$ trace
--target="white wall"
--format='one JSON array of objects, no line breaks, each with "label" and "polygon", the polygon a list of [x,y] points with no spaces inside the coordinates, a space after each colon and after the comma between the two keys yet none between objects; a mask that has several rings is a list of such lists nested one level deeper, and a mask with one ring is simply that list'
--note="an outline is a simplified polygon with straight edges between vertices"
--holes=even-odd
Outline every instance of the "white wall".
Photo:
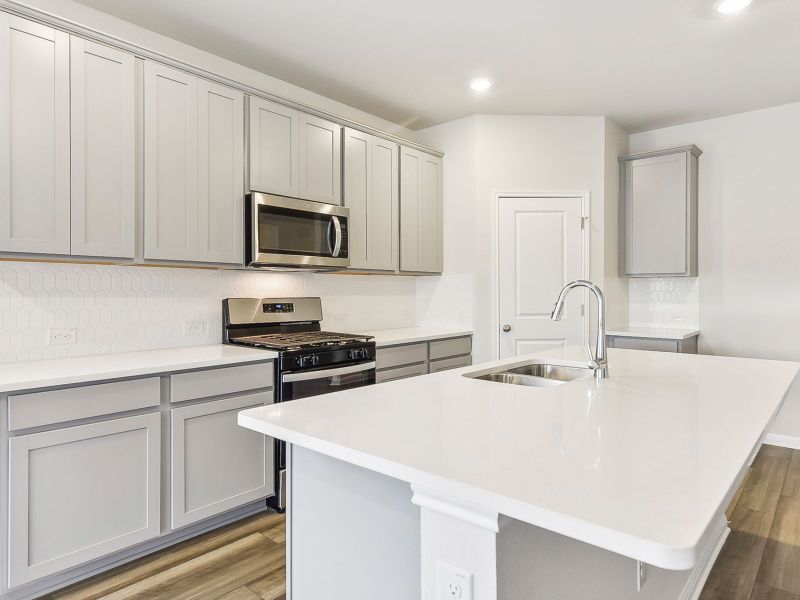
[{"label": "white wall", "polygon": [[[357,332],[366,330],[413,326],[415,322],[415,283],[412,277],[365,276],[162,268],[10,262],[0,262],[0,363],[216,343],[221,342],[221,302],[227,297],[321,296],[323,305],[324,325],[328,330]],[[48,330],[58,328],[76,328],[78,342],[74,345],[48,346]],[[204,334],[184,336],[183,324],[187,321],[203,321]]]},{"label": "white wall", "polygon": [[[589,191],[591,196],[590,240],[591,250],[591,278],[603,282],[605,256],[604,249],[606,174],[606,119],[602,117],[563,117],[477,115],[416,132],[419,140],[444,150],[444,274],[440,279],[418,280],[417,320],[422,324],[445,324],[462,325],[472,323],[475,331],[474,358],[477,363],[495,357],[497,344],[496,307],[494,292],[494,264],[495,258],[493,193],[497,191]],[[612,131],[607,145],[616,152],[617,147],[625,144],[619,131]]]},{"label": "white wall", "polygon": [[[704,353],[790,360],[800,360],[800,279],[797,265],[800,258],[800,179],[797,174],[800,163],[800,102],[763,110],[635,134],[630,137],[630,150],[637,152],[695,143],[701,148],[699,191],[699,291],[697,301],[701,333],[700,348]],[[791,396],[773,431],[800,437],[800,392]]]}]

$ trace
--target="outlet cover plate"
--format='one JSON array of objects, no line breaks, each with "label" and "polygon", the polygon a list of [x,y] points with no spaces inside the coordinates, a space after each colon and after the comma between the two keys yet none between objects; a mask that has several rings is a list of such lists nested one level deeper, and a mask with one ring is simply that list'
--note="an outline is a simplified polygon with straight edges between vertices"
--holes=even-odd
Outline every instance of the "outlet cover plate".
[{"label": "outlet cover plate", "polygon": [[76,343],[77,335],[76,329],[72,328],[62,328],[60,329],[52,329],[48,330],[48,345],[68,345]]},{"label": "outlet cover plate", "polygon": [[473,578],[472,574],[463,570],[438,561],[436,572],[436,585],[437,589],[436,600],[473,600]]},{"label": "outlet cover plate", "polygon": [[185,321],[184,324],[184,335],[200,335],[204,334],[205,330],[205,325],[203,321]]}]

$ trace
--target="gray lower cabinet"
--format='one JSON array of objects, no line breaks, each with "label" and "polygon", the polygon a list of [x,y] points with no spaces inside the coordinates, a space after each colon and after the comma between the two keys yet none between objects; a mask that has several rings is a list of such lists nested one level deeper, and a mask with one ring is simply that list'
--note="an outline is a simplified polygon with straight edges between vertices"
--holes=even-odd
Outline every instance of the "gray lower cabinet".
[{"label": "gray lower cabinet", "polygon": [[458,337],[380,347],[376,350],[376,383],[380,383],[457,368],[468,366],[472,364],[471,350],[472,342],[472,336],[460,336]]},{"label": "gray lower cabinet", "polygon": [[9,586],[14,587],[123,549],[158,536],[160,532],[160,414],[152,413],[14,437],[9,444]]},{"label": "gray lower cabinet", "polygon": [[172,468],[171,477],[171,522],[173,529],[185,526],[274,493],[273,450],[272,439],[237,425],[238,411],[273,403],[272,391],[237,396],[171,409]]},{"label": "gray lower cabinet", "polygon": [[680,353],[687,353],[696,354],[698,351],[698,337],[696,336],[685,339],[648,338],[607,335],[607,343],[609,348],[614,348],[657,351]]}]

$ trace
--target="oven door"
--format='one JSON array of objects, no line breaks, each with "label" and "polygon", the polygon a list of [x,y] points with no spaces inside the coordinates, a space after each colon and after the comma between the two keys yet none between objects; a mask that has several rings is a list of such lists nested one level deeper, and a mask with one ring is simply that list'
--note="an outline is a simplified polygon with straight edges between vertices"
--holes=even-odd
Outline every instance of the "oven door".
[{"label": "oven door", "polygon": [[280,396],[281,402],[287,401],[374,384],[375,380],[375,361],[370,362],[328,369],[282,374]]},{"label": "oven door", "polygon": [[349,210],[343,207],[298,199],[253,192],[249,197],[249,264],[253,266],[265,266],[293,268],[339,269],[349,266],[348,237],[348,222]]}]

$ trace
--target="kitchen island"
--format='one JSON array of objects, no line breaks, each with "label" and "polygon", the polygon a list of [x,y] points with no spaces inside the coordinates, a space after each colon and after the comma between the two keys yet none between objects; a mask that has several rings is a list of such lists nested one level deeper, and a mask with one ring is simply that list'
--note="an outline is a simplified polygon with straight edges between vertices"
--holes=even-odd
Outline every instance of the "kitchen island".
[{"label": "kitchen island", "polygon": [[[448,597],[480,600],[583,599],[695,599],[728,533],[724,510],[798,370],[797,363],[613,349],[609,351],[609,379],[583,378],[548,387],[532,387],[481,380],[474,376],[535,362],[585,367],[585,348],[566,348],[241,412],[239,424],[292,443],[288,533],[290,600],[321,598],[375,598],[437,600]],[[460,588],[448,596],[443,588],[449,585]]]}]

